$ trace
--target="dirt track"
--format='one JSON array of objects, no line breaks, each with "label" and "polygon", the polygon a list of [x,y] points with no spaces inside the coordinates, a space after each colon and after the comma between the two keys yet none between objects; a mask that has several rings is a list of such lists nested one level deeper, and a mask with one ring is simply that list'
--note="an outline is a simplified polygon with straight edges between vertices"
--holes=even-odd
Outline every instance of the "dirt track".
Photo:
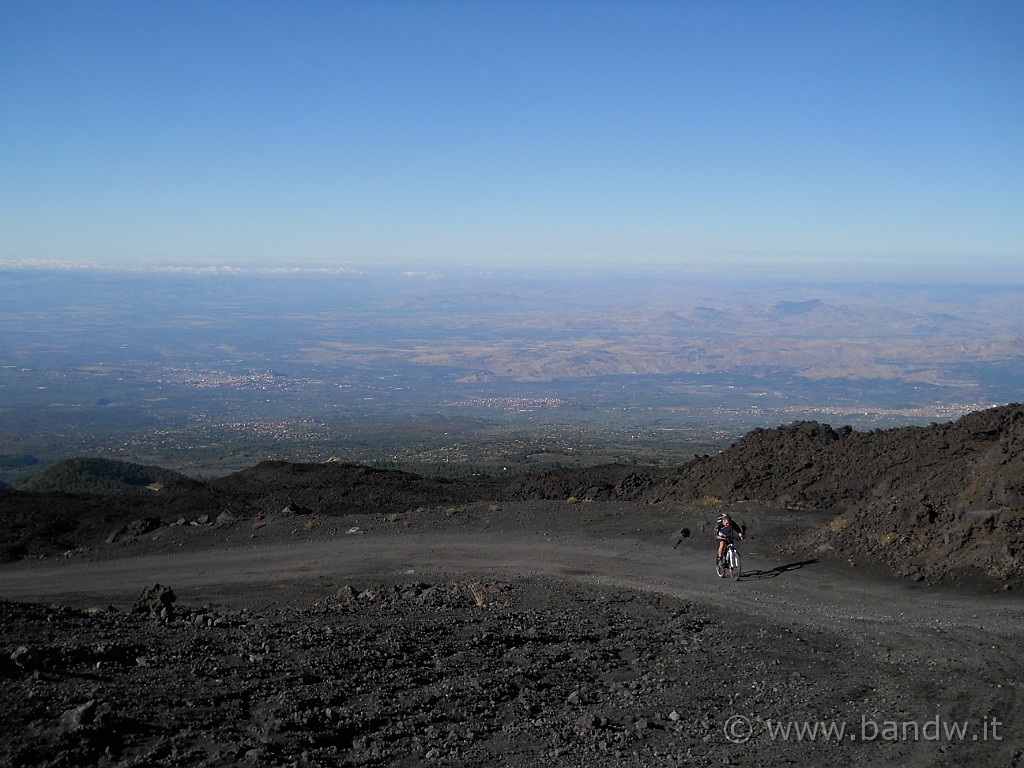
[{"label": "dirt track", "polygon": [[[985,594],[908,585],[858,570],[775,554],[773,544],[792,524],[789,512],[750,511],[751,537],[744,547],[745,576],[737,584],[715,578],[710,562],[706,515],[695,510],[682,519],[696,534],[671,548],[679,510],[596,503],[565,513],[565,505],[533,502],[490,510],[479,505],[390,521],[376,515],[324,522],[309,530],[278,519],[261,528],[184,529],[60,560],[30,561],[0,567],[0,598],[85,606],[116,605],[119,613],[45,612],[37,617],[13,607],[1,638],[8,655],[27,644],[49,662],[7,664],[5,673],[24,699],[5,699],[3,716],[24,730],[0,755],[10,765],[235,765],[505,764],[510,765],[766,765],[1023,765],[1024,719],[1019,694],[1024,658],[1019,642],[1024,602],[1016,593]],[[127,611],[143,588],[157,583],[174,588],[177,616],[171,623]],[[844,727],[830,737],[772,733],[789,722]],[[114,638],[141,647],[107,659],[82,654]],[[91,701],[94,710],[83,724],[65,722]],[[164,726],[155,730],[135,724],[127,709]]]}]

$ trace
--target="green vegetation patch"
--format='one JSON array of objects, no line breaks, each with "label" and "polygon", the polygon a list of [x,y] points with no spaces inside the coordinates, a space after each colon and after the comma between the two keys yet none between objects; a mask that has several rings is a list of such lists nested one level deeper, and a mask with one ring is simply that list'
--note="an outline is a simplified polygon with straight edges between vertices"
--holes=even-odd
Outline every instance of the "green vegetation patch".
[{"label": "green vegetation patch", "polygon": [[20,490],[30,492],[54,492],[102,495],[143,495],[151,493],[158,488],[186,478],[179,473],[158,467],[100,458],[73,458],[56,464],[16,486]]}]

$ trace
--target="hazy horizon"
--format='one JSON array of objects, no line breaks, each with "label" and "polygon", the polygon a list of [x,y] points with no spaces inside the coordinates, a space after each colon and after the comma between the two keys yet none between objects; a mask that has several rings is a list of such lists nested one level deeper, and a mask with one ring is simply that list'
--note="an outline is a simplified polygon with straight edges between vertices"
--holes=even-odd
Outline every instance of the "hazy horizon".
[{"label": "hazy horizon", "polygon": [[784,260],[768,263],[755,260],[724,262],[710,258],[683,264],[639,261],[629,264],[610,263],[486,264],[439,261],[430,263],[382,263],[250,262],[126,261],[35,259],[0,259],[0,271],[69,271],[208,276],[260,275],[269,277],[310,274],[336,275],[389,274],[405,279],[440,279],[446,276],[479,276],[509,274],[540,279],[551,274],[586,276],[624,275],[655,280],[662,276],[685,277],[727,283],[734,280],[765,280],[771,282],[859,284],[962,285],[1024,286],[1024,263],[1013,259],[984,261],[968,260],[956,267],[937,268],[926,260],[894,263],[885,259],[866,259],[824,264],[806,264]]}]

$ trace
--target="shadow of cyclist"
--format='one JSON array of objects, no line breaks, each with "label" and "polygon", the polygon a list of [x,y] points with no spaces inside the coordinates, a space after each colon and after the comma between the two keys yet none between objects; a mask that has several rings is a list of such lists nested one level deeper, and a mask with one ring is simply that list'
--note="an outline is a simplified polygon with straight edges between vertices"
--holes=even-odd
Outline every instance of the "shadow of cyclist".
[{"label": "shadow of cyclist", "polygon": [[817,563],[818,559],[811,559],[778,566],[769,570],[756,570],[743,572],[742,579],[765,579],[774,578],[790,571],[797,570],[810,565]]}]

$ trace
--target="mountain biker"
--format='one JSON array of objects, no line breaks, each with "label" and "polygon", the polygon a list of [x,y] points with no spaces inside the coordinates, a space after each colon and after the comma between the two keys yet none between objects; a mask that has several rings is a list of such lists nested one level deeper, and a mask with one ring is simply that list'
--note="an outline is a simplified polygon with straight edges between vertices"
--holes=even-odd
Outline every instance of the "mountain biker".
[{"label": "mountain biker", "polygon": [[715,537],[718,542],[718,563],[722,562],[726,544],[737,538],[742,541],[746,537],[739,524],[732,519],[730,514],[727,512],[721,515],[716,522],[715,533]]}]

